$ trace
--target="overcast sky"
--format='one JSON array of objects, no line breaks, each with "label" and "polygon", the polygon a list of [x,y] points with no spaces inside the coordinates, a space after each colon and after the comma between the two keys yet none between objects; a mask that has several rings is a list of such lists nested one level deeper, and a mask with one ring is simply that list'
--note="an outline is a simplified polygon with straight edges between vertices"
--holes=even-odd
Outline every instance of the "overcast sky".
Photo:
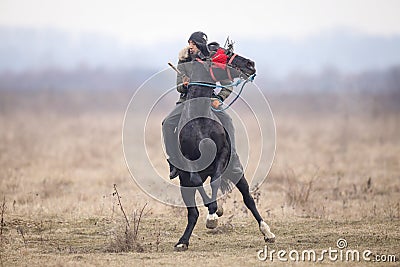
[{"label": "overcast sky", "polygon": [[201,29],[208,34],[210,39],[222,39],[229,35],[235,39],[246,37],[262,39],[266,37],[279,36],[297,40],[302,39],[310,35],[337,28],[346,28],[372,34],[389,36],[395,34],[400,34],[400,0],[299,0],[289,1],[285,0],[259,1],[211,1],[207,0],[165,1],[144,0],[146,1],[120,0],[107,1],[96,0],[0,0],[0,26],[23,26],[39,28],[50,27],[78,33],[91,31],[114,36],[127,43],[136,43],[163,42],[175,39],[185,41],[190,33]]}]

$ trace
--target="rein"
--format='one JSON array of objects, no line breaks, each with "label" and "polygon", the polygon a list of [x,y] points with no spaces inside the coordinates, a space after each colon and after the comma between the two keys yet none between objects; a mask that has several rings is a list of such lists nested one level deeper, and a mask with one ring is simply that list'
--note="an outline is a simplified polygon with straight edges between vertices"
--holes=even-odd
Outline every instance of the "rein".
[{"label": "rein", "polygon": [[[237,85],[240,85],[243,81],[243,83],[238,93],[232,101],[225,107],[221,109],[216,109],[211,106],[211,109],[216,112],[221,112],[226,110],[231,107],[232,104],[239,98],[241,93],[242,93],[244,86],[249,82],[253,82],[254,79],[256,74],[254,74],[250,76],[245,80],[239,78],[239,80],[233,83],[226,85],[214,85],[205,83],[197,82],[191,82],[187,85],[196,85],[209,87],[218,88],[225,88],[229,90],[231,89],[227,87],[239,86]],[[222,105],[224,103],[219,99],[217,98]]]}]

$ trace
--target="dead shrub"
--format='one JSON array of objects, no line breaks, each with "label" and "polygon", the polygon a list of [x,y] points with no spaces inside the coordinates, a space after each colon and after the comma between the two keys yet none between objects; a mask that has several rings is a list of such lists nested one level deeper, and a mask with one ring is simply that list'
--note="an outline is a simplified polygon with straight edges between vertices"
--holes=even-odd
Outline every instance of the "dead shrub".
[{"label": "dead shrub", "polygon": [[133,213],[133,218],[128,218],[122,205],[120,196],[117,189],[116,184],[114,184],[114,189],[113,196],[117,197],[118,204],[123,215],[123,219],[112,231],[110,237],[110,242],[106,248],[106,252],[120,253],[121,252],[144,252],[144,248],[139,239],[139,229],[140,223],[143,217],[143,213],[147,205],[147,202],[140,211],[136,210]]},{"label": "dead shrub", "polygon": [[316,179],[317,173],[311,177],[308,181],[300,181],[296,176],[293,170],[285,172],[284,178],[283,176],[286,186],[285,188],[286,198],[289,206],[295,207],[298,205],[303,206],[309,201],[311,193],[312,193],[313,185]]}]

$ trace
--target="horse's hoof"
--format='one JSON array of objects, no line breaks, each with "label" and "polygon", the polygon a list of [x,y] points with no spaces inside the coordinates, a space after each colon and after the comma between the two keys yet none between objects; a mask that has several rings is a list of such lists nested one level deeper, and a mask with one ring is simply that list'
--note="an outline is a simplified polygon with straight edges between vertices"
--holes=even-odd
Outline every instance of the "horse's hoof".
[{"label": "horse's hoof", "polygon": [[218,216],[215,212],[214,214],[209,214],[207,215],[206,224],[206,228],[211,229],[215,229],[218,225]]},{"label": "horse's hoof", "polygon": [[185,251],[188,250],[188,245],[186,244],[178,244],[174,246],[174,251],[179,252]]},{"label": "horse's hoof", "polygon": [[263,221],[261,221],[259,226],[260,230],[264,236],[264,238],[265,242],[272,243],[276,242],[275,241],[275,234],[274,234],[270,231],[270,227]]},{"label": "horse's hoof", "polygon": [[224,211],[222,206],[218,206],[218,208],[216,212],[216,214],[219,216],[217,217],[221,217],[222,216]]}]

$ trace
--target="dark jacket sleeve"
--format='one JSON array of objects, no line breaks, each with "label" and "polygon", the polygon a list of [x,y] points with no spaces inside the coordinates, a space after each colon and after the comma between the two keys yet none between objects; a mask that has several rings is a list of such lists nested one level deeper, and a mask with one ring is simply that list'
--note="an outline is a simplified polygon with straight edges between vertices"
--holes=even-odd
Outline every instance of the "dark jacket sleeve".
[{"label": "dark jacket sleeve", "polygon": [[180,93],[186,94],[187,92],[187,87],[182,84],[183,82],[183,77],[185,76],[189,77],[189,72],[188,74],[189,69],[189,65],[190,65],[188,60],[179,60],[178,63],[177,68],[181,73],[182,74],[177,73],[177,78],[176,82],[177,86],[177,91]]}]

